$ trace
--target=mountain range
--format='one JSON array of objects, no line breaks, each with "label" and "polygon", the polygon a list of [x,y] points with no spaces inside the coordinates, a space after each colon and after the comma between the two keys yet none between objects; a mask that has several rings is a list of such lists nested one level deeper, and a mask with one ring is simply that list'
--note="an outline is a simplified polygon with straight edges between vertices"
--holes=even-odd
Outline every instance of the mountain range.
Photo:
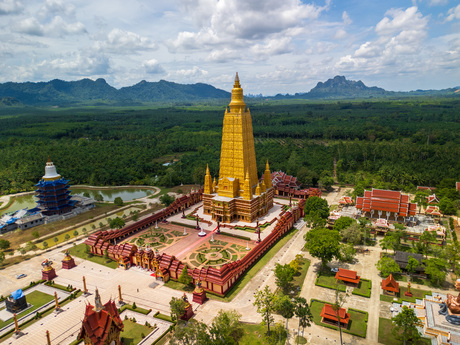
[{"label": "mountain range", "polygon": [[[6,106],[25,105],[44,105],[65,106],[89,104],[94,105],[132,105],[146,103],[165,103],[186,104],[196,101],[205,101],[230,98],[230,93],[207,84],[202,83],[192,84],[180,84],[163,80],[156,82],[148,82],[144,80],[132,86],[117,89],[110,86],[104,79],[100,78],[94,81],[90,79],[84,79],[76,81],[65,81],[56,79],[48,82],[0,83],[0,105]],[[262,97],[266,99],[343,99],[421,96],[460,96],[460,92],[455,88],[440,90],[419,90],[407,92],[401,92],[387,91],[378,87],[368,87],[361,81],[348,80],[343,76],[337,76],[324,82],[318,82],[316,86],[308,92],[283,95],[279,94],[273,97]]]}]

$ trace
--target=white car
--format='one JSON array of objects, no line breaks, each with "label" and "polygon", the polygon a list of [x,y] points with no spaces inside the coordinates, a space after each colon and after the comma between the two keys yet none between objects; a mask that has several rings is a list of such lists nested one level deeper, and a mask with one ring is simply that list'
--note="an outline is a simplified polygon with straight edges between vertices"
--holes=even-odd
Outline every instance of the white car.
[{"label": "white car", "polygon": [[331,268],[331,272],[336,273],[340,270],[337,268]]},{"label": "white car", "polygon": [[25,277],[28,275],[23,273],[22,274],[18,274],[16,277],[16,279],[20,279]]}]

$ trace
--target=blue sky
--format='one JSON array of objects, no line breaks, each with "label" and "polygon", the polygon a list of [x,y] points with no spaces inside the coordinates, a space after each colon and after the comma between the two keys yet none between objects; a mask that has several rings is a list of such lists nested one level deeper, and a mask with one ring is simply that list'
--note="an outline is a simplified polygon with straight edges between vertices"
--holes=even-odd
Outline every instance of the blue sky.
[{"label": "blue sky", "polygon": [[460,86],[460,2],[455,0],[318,0],[314,2],[303,0],[178,0],[162,1],[138,0],[131,1],[110,0],[0,0],[0,82],[46,81],[57,78],[67,80],[104,78],[110,84],[118,88],[135,84],[142,80],[157,81],[161,79],[182,83],[204,82],[226,90],[231,89],[234,73],[238,70],[245,93],[272,95],[278,93],[308,92],[319,81],[324,81],[337,75],[343,75],[352,80],[362,80],[367,86],[379,86],[389,90],[435,89]]}]

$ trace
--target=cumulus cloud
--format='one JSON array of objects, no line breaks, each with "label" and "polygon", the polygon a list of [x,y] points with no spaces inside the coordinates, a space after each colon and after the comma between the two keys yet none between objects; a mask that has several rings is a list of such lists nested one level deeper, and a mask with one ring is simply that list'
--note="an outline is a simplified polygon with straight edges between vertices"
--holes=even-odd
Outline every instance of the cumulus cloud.
[{"label": "cumulus cloud", "polygon": [[0,0],[0,15],[5,15],[21,13],[24,8],[24,7],[20,1],[14,0]]},{"label": "cumulus cloud", "polygon": [[[419,12],[417,7],[413,6],[405,10],[401,9],[392,9],[386,12],[385,17],[376,25],[375,30],[377,36],[376,40],[364,42],[353,54],[346,55],[338,60],[337,67],[343,70],[348,70],[363,69],[376,72],[381,70],[385,66],[397,66],[401,70],[411,70],[415,62],[415,56],[419,55],[423,43],[427,35],[428,17],[425,17]],[[409,59],[408,56],[413,56],[414,59]]]},{"label": "cumulus cloud", "polygon": [[72,76],[84,76],[86,77],[94,75],[103,75],[108,73],[110,66],[109,59],[103,55],[96,55],[92,54],[88,55],[78,52],[79,53],[70,54],[51,60],[44,60],[37,66],[45,70],[53,70],[57,74]]},{"label": "cumulus cloud", "polygon": [[207,71],[200,68],[196,66],[192,67],[194,68],[188,69],[183,69],[175,71],[175,75],[189,79],[194,78],[199,78],[207,75],[208,73]]},{"label": "cumulus cloud", "polygon": [[17,32],[24,33],[29,35],[38,36],[60,36],[78,34],[86,33],[85,26],[81,22],[67,23],[61,16],[55,16],[50,23],[42,24],[36,17],[30,17],[19,21],[13,25],[13,29]]},{"label": "cumulus cloud", "polygon": [[269,41],[265,44],[257,44],[251,47],[251,52],[257,57],[267,57],[275,55],[285,54],[293,50],[290,45],[291,38],[287,37],[283,37],[283,38],[267,40]]},{"label": "cumulus cloud", "polygon": [[142,67],[143,67],[146,73],[153,74],[164,74],[165,72],[164,68],[160,65],[156,59],[150,59],[152,60],[147,60],[142,63]]},{"label": "cumulus cloud", "polygon": [[450,9],[449,10],[447,16],[446,21],[451,21],[455,19],[460,20],[460,4],[455,7]]},{"label": "cumulus cloud", "polygon": [[140,51],[152,50],[157,49],[157,45],[148,38],[139,35],[135,33],[116,28],[111,30],[107,37],[106,41],[98,41],[95,46],[97,50],[101,51],[114,53],[121,54],[130,54],[135,52]]},{"label": "cumulus cloud", "polygon": [[[322,12],[328,8],[329,0],[324,7],[313,4],[306,4],[297,0],[235,0],[231,1],[227,0],[218,1],[214,0],[182,0],[181,3],[184,9],[191,13],[198,28],[198,32],[188,31],[180,32],[176,38],[167,43],[171,51],[201,49],[205,47],[212,49],[215,45],[226,45],[230,43],[237,46],[247,46],[249,42],[253,41],[260,45],[269,45],[271,42],[259,42],[273,39],[273,35],[282,35],[291,29],[304,26],[306,21],[312,21],[318,18]],[[253,48],[260,50],[260,46]]]},{"label": "cumulus cloud", "polygon": [[240,57],[240,55],[236,50],[225,48],[221,49],[219,49],[211,51],[209,55],[206,57],[206,61],[211,62],[223,63],[226,62],[231,61]]}]

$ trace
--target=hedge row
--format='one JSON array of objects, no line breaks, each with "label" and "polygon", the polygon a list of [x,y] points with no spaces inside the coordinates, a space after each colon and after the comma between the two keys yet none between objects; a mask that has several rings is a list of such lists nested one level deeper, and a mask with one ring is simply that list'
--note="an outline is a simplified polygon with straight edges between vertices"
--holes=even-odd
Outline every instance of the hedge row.
[{"label": "hedge row", "polygon": [[365,297],[368,298],[370,298],[371,292],[372,284],[371,280],[365,279],[361,279],[361,284],[364,284],[366,281],[368,284],[367,293],[362,293],[355,288],[354,290],[353,288],[352,294]]}]

